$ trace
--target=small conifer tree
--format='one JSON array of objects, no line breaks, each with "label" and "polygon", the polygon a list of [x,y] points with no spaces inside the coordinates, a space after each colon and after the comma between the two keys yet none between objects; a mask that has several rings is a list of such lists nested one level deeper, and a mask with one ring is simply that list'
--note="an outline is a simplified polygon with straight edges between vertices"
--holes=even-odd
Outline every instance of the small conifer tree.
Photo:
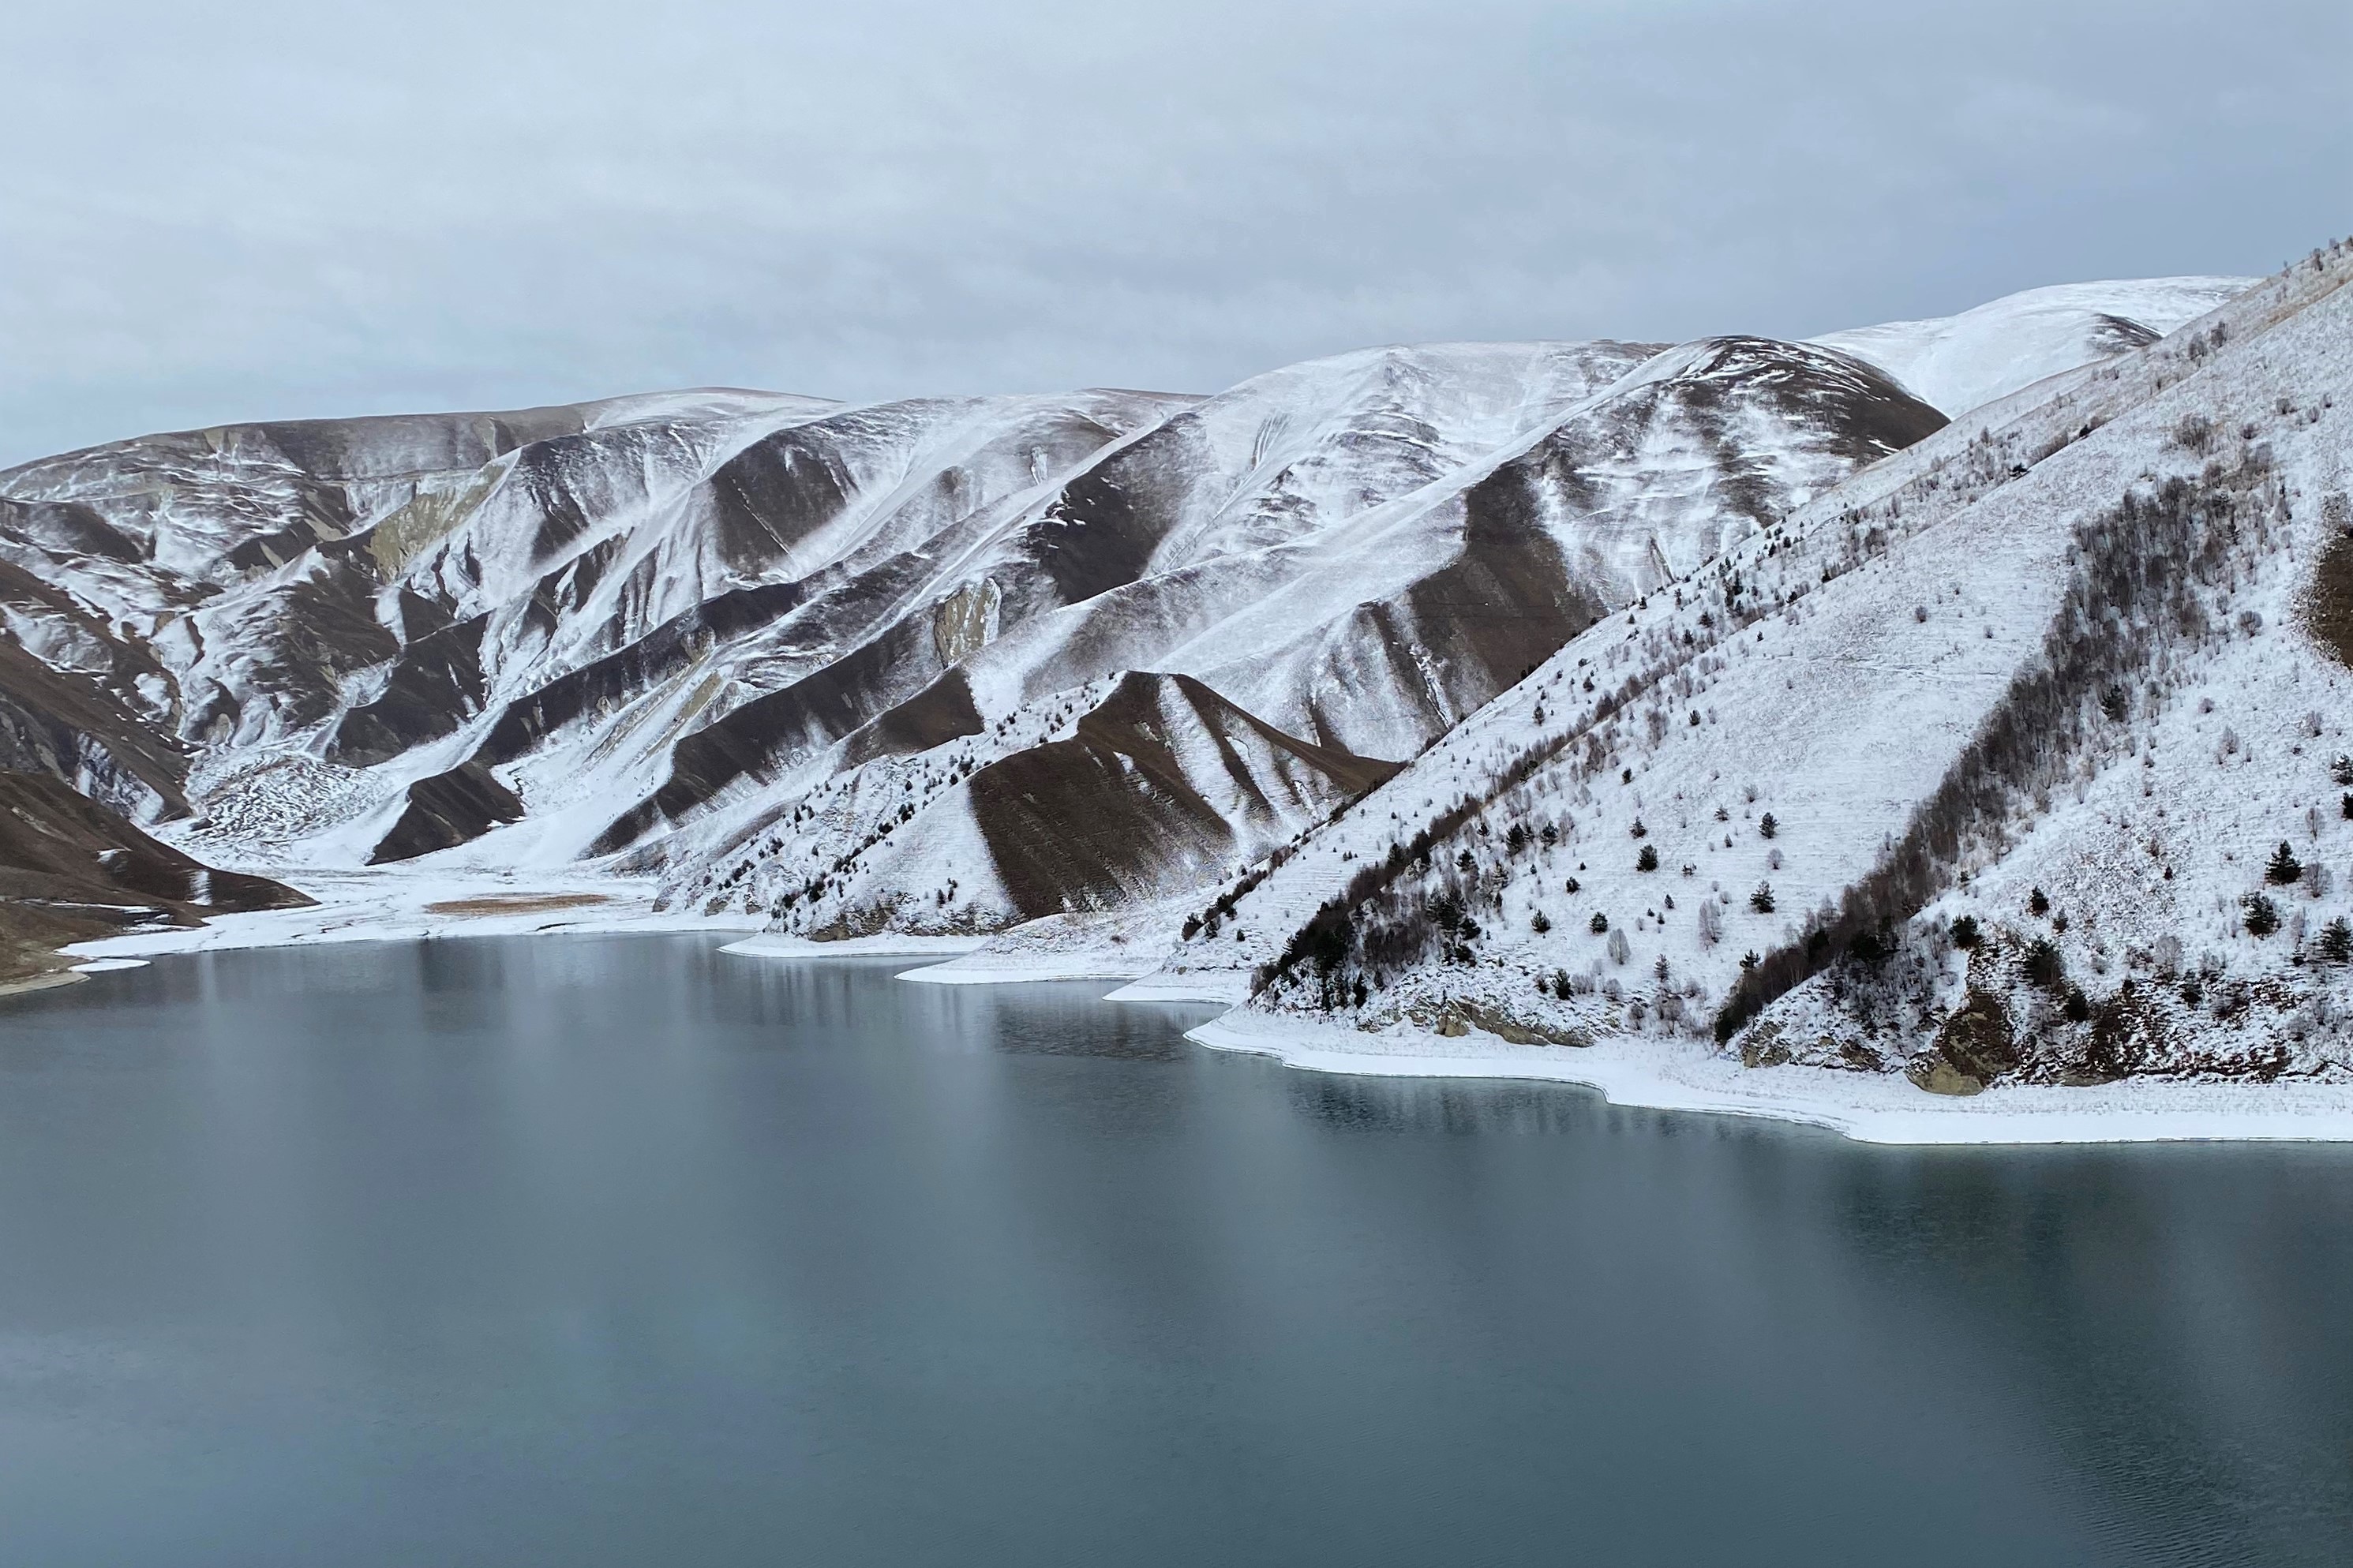
[{"label": "small conifer tree", "polygon": [[2353,924],[2340,915],[2325,925],[2316,943],[2320,959],[2330,963],[2343,964],[2353,961]]}]

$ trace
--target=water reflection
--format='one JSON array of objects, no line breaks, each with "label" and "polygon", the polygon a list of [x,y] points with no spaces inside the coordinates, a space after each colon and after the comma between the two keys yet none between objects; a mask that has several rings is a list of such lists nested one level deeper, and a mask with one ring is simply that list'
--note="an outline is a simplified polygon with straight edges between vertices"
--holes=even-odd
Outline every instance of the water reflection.
[{"label": "water reflection", "polygon": [[894,982],[904,961],[785,964],[734,960],[696,939],[579,938],[337,947],[178,960],[13,1002],[0,1015],[0,1541],[22,1562],[1463,1562],[2331,1563],[2353,1536],[2353,1161],[2333,1149],[1888,1151],[1756,1121],[1623,1110],[1559,1086],[1324,1077],[1182,1044],[1200,1009],[1105,1007],[1093,985],[946,988]]}]

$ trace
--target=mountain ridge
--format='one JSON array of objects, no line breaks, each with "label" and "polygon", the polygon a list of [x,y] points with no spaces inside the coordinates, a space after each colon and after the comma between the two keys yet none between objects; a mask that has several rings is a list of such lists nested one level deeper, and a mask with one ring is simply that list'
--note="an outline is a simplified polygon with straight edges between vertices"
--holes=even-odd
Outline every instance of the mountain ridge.
[{"label": "mountain ridge", "polygon": [[2033,291],[1940,321],[1895,323],[1800,343],[1733,335],[1674,345],[1610,342],[1388,346],[1287,366],[1210,396],[1109,391],[857,404],[709,388],[517,412],[226,426],[109,444],[0,472],[0,602],[11,637],[51,679],[90,683],[79,729],[33,751],[58,775],[69,752],[110,758],[121,800],[200,858],[271,875],[415,858],[462,871],[591,864],[661,878],[676,908],[754,913],[802,935],[980,934],[1101,919],[1164,943],[1221,888],[1296,879],[1298,849],[1413,776],[1564,648],[1783,531],[1951,428],[1955,386],[1997,395],[1957,415],[2042,405],[2158,340],[2182,310],[2244,280],[2180,279]]}]

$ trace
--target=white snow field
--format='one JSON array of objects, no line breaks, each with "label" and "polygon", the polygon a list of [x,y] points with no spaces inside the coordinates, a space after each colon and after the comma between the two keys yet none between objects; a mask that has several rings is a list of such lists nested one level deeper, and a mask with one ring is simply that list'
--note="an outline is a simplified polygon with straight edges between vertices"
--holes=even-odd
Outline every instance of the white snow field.
[{"label": "white snow field", "polygon": [[2257,280],[2244,278],[2182,278],[2112,281],[2040,288],[2008,296],[1954,316],[1841,331],[1810,341],[1863,358],[1949,416],[1957,416],[2050,377],[2154,342],[2244,290]]}]

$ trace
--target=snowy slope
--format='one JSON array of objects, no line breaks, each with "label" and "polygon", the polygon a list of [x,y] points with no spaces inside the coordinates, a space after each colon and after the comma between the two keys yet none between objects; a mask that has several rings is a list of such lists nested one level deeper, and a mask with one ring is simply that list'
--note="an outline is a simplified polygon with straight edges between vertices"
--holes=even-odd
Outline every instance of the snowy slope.
[{"label": "snowy slope", "polygon": [[1936,431],[1943,416],[1873,366],[1974,365],[2007,386],[2116,353],[2124,339],[2064,325],[2094,315],[2166,321],[2212,281],[2084,286],[2051,307],[2006,301],[1951,321],[1870,330],[1826,348],[1732,336],[1687,343],[1446,344],[1368,350],[1276,370],[1210,398],[1116,392],[860,405],[718,388],[529,411],[237,426],[120,442],[0,473],[0,607],[15,661],[0,660],[0,737],[16,761],[168,828],[198,853],[254,868],[344,868],[421,856],[456,870],[592,863],[662,878],[684,907],[774,912],[794,931],[987,931],[1065,910],[1167,922],[1446,736],[1597,620],[1656,596]]},{"label": "snowy slope", "polygon": [[1951,317],[1891,323],[1835,332],[1810,341],[1853,355],[1880,368],[1921,398],[1952,416],[1992,402],[2052,375],[2144,346],[2253,285],[2253,279],[2200,277],[2100,282],[2041,288],[2013,294]]},{"label": "snowy slope", "polygon": [[[1015,845],[1014,816],[990,807],[1029,767],[1008,750],[1063,742],[1069,725],[1092,725],[1136,779],[1137,744],[1108,738],[1134,721],[1099,707],[1103,683],[1124,669],[1192,677],[1334,779],[1362,778],[1420,750],[1593,620],[1942,422],[1855,362],[1792,345],[1729,338],[1641,356],[1601,344],[1624,370],[1578,399],[1539,406],[1541,424],[1427,482],[1408,464],[1403,494],[1358,510],[1270,506],[1303,458],[1261,463],[1247,510],[1229,500],[1210,518],[1255,517],[1248,550],[1200,557],[1191,466],[1172,463],[1157,447],[1185,446],[1217,400],[1110,454],[1010,531],[1016,546],[986,555],[998,572],[1039,549],[1066,577],[1094,569],[1091,595],[1018,620],[860,732],[819,753],[791,689],[744,710],[679,748],[679,773],[630,825],[688,821],[729,798],[764,804],[683,880],[684,896],[784,906],[788,929],[870,931],[886,918],[961,931],[1069,909],[1165,894],[1218,875],[1226,859],[1171,821],[1127,836],[1134,863],[1044,884]],[[1352,385],[1375,391],[1317,429],[1314,461],[1370,447],[1373,474],[1392,459],[1392,379],[1345,365]],[[909,904],[898,857],[881,842],[937,802],[978,832],[915,837],[934,888],[956,881],[956,900]],[[1227,790],[1224,758],[1176,789],[1134,789],[1179,818]],[[1245,861],[1264,851],[1275,813],[1229,821],[1220,842]],[[925,668],[923,646],[902,647],[885,667],[901,691]],[[1173,858],[1155,846],[1170,835],[1193,844],[1189,858]],[[877,773],[881,789],[839,774],[851,767]],[[1318,787],[1319,812],[1347,794]]]},{"label": "snowy slope", "polygon": [[[2353,370],[2353,253],[2332,248],[2230,301],[2186,332],[1969,415],[1581,637],[1380,788],[1201,910],[1155,984],[1216,994],[1262,984],[1259,1008],[1451,1034],[1473,1026],[1523,1040],[1719,1039],[1759,1069],[1785,1060],[1889,1075],[1952,1093],[1998,1079],[2060,1083],[2154,1074],[2343,1079],[2352,1072],[2353,930],[2328,923],[2353,917],[2353,831],[2334,758],[2352,751],[2353,552],[2347,416],[2335,396]],[[2300,866],[2265,893],[2266,861],[2284,841]],[[2271,899],[2280,929],[2249,919],[2258,895]]]}]

